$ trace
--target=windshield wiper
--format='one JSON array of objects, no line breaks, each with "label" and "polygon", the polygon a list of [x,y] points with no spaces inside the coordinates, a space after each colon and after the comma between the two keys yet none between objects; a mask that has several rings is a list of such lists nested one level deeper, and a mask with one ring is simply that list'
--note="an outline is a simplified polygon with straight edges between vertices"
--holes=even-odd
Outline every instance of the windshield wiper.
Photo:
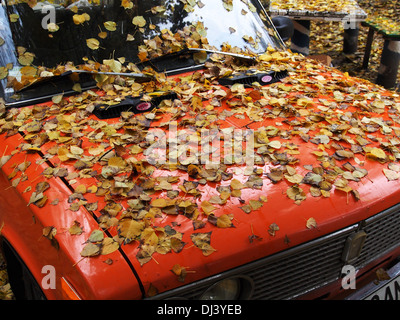
[{"label": "windshield wiper", "polygon": [[256,57],[247,55],[201,48],[186,48],[172,53],[168,53],[136,64],[138,68],[142,70],[146,67],[151,67],[157,72],[162,72],[167,75],[171,75],[186,72],[198,70],[204,68],[204,64],[209,58],[209,54],[215,54],[226,55],[249,61],[255,61]]}]

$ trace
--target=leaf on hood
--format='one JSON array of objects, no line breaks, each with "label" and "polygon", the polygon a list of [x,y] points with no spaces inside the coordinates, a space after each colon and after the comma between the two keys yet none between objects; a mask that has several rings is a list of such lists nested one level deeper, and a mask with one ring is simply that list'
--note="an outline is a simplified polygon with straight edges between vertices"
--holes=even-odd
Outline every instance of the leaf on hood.
[{"label": "leaf on hood", "polygon": [[106,255],[114,252],[118,250],[119,248],[119,243],[113,239],[109,237],[105,237],[102,242],[101,245],[101,249],[100,254],[102,255]]},{"label": "leaf on hood", "polygon": [[202,250],[203,254],[203,255],[207,256],[211,254],[216,251],[210,244],[211,240],[211,233],[213,232],[208,232],[206,233],[195,233],[191,234],[191,239],[195,246]]},{"label": "leaf on hood", "polygon": [[144,222],[139,222],[135,220],[131,219],[123,219],[118,222],[118,232],[119,236],[125,238],[125,243],[128,243],[140,236],[141,233],[145,227],[145,226]]}]

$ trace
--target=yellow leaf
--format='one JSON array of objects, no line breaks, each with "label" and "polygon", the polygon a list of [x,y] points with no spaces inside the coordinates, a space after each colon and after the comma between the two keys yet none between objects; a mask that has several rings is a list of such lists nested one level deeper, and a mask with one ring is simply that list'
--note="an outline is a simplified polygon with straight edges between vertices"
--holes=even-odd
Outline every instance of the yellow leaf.
[{"label": "yellow leaf", "polygon": [[231,219],[227,214],[223,214],[217,218],[217,227],[222,228],[227,228],[232,227],[232,223]]},{"label": "yellow leaf", "polygon": [[245,187],[239,180],[235,179],[232,180],[230,185],[233,190],[239,190],[244,188]]},{"label": "yellow leaf", "polygon": [[117,243],[114,239],[107,237],[102,241],[101,254],[102,255],[106,255],[118,250],[119,246],[118,241]]},{"label": "yellow leaf", "polygon": [[317,224],[315,219],[312,217],[308,219],[306,223],[306,227],[309,229],[313,228],[317,228]]},{"label": "yellow leaf", "polygon": [[8,69],[5,67],[0,67],[0,80],[5,79],[8,75]]},{"label": "yellow leaf", "polygon": [[371,152],[370,150],[370,155],[371,155],[375,158],[382,160],[385,160],[386,159],[386,155],[384,151],[382,149],[378,148],[374,147],[376,148],[372,148]]},{"label": "yellow leaf", "polygon": [[133,7],[133,3],[129,0],[122,0],[121,2],[121,6],[125,8],[126,9],[131,9]]},{"label": "yellow leaf", "polygon": [[132,24],[137,25],[139,27],[144,27],[146,25],[146,21],[143,16],[135,16],[132,21]]},{"label": "yellow leaf", "polygon": [[84,23],[86,20],[85,16],[82,14],[83,15],[75,14],[73,16],[73,20],[74,24],[78,25]]},{"label": "yellow leaf", "polygon": [[72,145],[70,148],[70,152],[75,155],[82,155],[84,151],[82,148]]},{"label": "yellow leaf", "polygon": [[83,184],[80,185],[75,188],[75,192],[78,193],[82,194],[86,193],[87,189],[86,191],[86,186]]},{"label": "yellow leaf", "polygon": [[110,166],[117,167],[121,169],[125,168],[126,164],[125,160],[123,158],[116,156],[115,157],[111,157],[108,161],[108,165]]},{"label": "yellow leaf", "polygon": [[201,207],[204,212],[204,213],[208,215],[212,213],[212,211],[216,210],[217,208],[213,206],[210,202],[206,201],[204,201],[201,203]]},{"label": "yellow leaf", "polygon": [[99,255],[101,250],[100,246],[91,242],[88,242],[83,249],[80,254],[83,257],[90,257]]},{"label": "yellow leaf", "polygon": [[11,22],[15,22],[19,20],[19,15],[17,14],[10,14],[9,17]]},{"label": "yellow leaf", "polygon": [[115,31],[116,29],[116,23],[112,21],[108,21],[104,22],[104,27],[109,31]]},{"label": "yellow leaf", "polygon": [[119,61],[112,59],[105,59],[104,61],[103,59],[103,64],[104,64],[110,67],[110,69],[114,72],[121,72],[122,66],[122,65]]},{"label": "yellow leaf", "polygon": [[83,231],[81,227],[80,228],[80,223],[78,221],[74,221],[73,225],[69,228],[69,233],[72,235],[78,235],[82,234]]},{"label": "yellow leaf", "polygon": [[105,32],[100,32],[98,35],[99,38],[104,39],[107,37],[107,32],[103,31]]},{"label": "yellow leaf", "polygon": [[118,225],[119,235],[127,239],[134,239],[139,236],[144,228],[145,227],[144,222],[139,222],[135,220],[131,219],[122,219],[124,220],[120,220]]},{"label": "yellow leaf", "polygon": [[162,208],[167,206],[167,202],[166,199],[160,198],[153,200],[151,203],[152,206],[155,207]]},{"label": "yellow leaf", "polygon": [[94,38],[88,38],[90,39],[86,39],[87,46],[91,49],[93,50],[97,50],[98,49],[100,44],[98,40]]}]

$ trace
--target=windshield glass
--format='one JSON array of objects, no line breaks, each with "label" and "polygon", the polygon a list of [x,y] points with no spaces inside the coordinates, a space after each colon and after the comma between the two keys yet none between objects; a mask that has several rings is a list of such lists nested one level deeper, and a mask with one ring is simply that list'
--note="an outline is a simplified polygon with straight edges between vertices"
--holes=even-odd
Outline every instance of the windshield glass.
[{"label": "windshield glass", "polygon": [[[274,29],[268,16],[258,0],[92,0],[66,1],[56,0],[40,2],[33,0],[2,0],[3,4],[0,10],[0,41],[4,44],[0,46],[1,79],[3,88],[10,87],[16,92],[27,84],[21,83],[21,67],[23,76],[51,76],[58,75],[63,72],[44,73],[41,67],[56,68],[62,65],[78,66],[92,62],[92,69],[98,69],[104,61],[117,59],[124,66],[128,67],[122,71],[133,72],[140,72],[136,65],[141,62],[188,48],[203,48],[226,51],[262,53],[270,46],[282,50],[284,45]],[[113,66],[110,71],[121,71],[119,67]],[[168,67],[179,67],[172,64]]]}]

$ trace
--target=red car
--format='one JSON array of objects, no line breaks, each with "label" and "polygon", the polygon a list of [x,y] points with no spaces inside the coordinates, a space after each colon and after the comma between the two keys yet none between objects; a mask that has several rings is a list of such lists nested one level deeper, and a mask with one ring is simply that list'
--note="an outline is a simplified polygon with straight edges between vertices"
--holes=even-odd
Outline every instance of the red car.
[{"label": "red car", "polygon": [[12,289],[17,298],[46,299],[190,299],[194,300],[247,299],[387,299],[399,297],[398,258],[400,252],[399,177],[400,98],[397,94],[287,50],[263,7],[255,0],[203,0],[137,1],[123,0],[108,2],[76,2],[65,6],[13,0],[1,9],[10,26],[2,36],[2,95],[0,126],[0,220],[2,243]]}]

